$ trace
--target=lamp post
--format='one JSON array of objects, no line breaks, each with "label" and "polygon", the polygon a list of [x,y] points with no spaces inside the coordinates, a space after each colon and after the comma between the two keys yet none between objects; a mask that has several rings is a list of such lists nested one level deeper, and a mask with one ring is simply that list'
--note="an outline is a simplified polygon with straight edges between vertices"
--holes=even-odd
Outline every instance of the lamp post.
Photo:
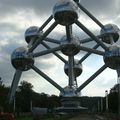
[{"label": "lamp post", "polygon": [[106,89],[105,93],[106,99],[106,112],[108,112],[108,91]]}]

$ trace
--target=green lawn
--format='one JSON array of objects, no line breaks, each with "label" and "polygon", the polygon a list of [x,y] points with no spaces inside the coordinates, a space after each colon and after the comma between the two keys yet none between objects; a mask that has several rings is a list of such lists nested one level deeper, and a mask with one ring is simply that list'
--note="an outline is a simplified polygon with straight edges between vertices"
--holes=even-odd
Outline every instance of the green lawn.
[{"label": "green lawn", "polygon": [[[20,118],[16,118],[15,120],[32,120],[32,118],[29,117],[20,117]],[[47,118],[43,120],[57,120],[53,118]],[[65,120],[65,119],[61,119],[61,120]],[[66,120],[67,120],[67,119]]]},{"label": "green lawn", "polygon": [[[20,118],[15,118],[15,120],[33,120],[32,117],[18,117]],[[47,117],[42,119],[45,120],[54,120],[58,119],[50,116]],[[67,120],[67,118],[61,117],[61,119],[59,120]]]},{"label": "green lawn", "polygon": [[21,117],[19,118],[14,119],[16,120],[32,120],[32,118],[28,117]]}]

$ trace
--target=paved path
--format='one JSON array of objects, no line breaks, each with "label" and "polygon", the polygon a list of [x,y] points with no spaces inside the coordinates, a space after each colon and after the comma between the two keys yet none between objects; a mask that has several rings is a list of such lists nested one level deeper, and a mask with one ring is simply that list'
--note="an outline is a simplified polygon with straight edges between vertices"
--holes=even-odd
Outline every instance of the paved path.
[{"label": "paved path", "polygon": [[99,118],[95,117],[97,116],[89,115],[78,115],[78,116],[68,119],[71,120],[106,120],[101,118],[103,117]]}]

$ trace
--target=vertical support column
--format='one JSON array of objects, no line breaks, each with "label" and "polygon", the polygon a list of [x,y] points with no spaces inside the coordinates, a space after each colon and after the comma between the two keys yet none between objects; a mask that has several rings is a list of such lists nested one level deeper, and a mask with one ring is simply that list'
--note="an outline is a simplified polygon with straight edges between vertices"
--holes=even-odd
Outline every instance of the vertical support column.
[{"label": "vertical support column", "polygon": [[[74,65],[74,55],[70,55],[69,54],[68,59],[69,63],[68,61],[69,67],[68,73],[69,79],[69,85],[70,87],[74,86],[74,83],[75,79],[73,67]],[[68,42],[71,42],[72,40],[72,25],[68,25],[70,26],[66,26],[66,34]]]},{"label": "vertical support column", "polygon": [[118,119],[120,120],[120,67],[118,67],[117,72],[117,76],[118,76],[117,80],[118,88]]},{"label": "vertical support column", "polygon": [[69,85],[70,87],[74,86],[74,83],[75,79],[73,67],[74,65],[74,57],[73,56],[69,56],[69,72],[68,70],[69,74],[68,72],[69,78]]},{"label": "vertical support column", "polygon": [[107,113],[109,109],[108,106],[108,91],[106,89],[105,93],[106,99],[106,111]]}]

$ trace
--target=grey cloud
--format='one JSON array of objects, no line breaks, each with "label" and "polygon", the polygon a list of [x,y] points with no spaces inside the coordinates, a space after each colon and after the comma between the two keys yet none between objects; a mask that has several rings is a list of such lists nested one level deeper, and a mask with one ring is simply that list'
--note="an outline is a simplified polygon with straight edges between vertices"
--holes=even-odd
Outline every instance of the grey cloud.
[{"label": "grey cloud", "polygon": [[52,7],[56,1],[57,0],[46,0],[48,1],[44,0],[34,0],[36,1],[30,0],[1,0],[0,3],[1,4],[0,7],[1,14],[4,15],[4,13],[7,14],[15,14],[15,12],[28,9],[32,9],[33,10],[39,15],[39,13],[42,13],[43,14],[47,12],[47,14],[50,10],[50,8],[52,12]]},{"label": "grey cloud", "polygon": [[112,17],[113,18],[118,15],[120,9],[118,5],[120,2],[119,0],[110,0],[112,1],[106,0],[82,0],[81,3],[82,5],[88,9],[88,11],[89,11],[95,15],[96,16],[100,18],[100,17],[104,17],[108,18]]},{"label": "grey cloud", "polygon": [[8,85],[9,85],[9,82],[10,84],[13,78],[13,72],[14,70],[10,62],[10,58],[5,59],[7,58],[3,58],[6,56],[2,56],[2,60],[0,60],[0,76],[5,84]]},{"label": "grey cloud", "polygon": [[[52,9],[54,5],[57,1],[55,0],[34,0],[36,1],[30,0],[1,0],[0,3],[1,4],[0,7],[0,14],[3,14],[4,16],[4,12],[6,14],[15,14],[16,11],[19,11],[27,9],[33,9],[38,16],[41,16],[41,14],[47,14],[53,11],[52,10]],[[117,15],[120,9],[118,5],[120,3],[119,0],[110,0],[112,1],[106,0],[81,0],[81,4],[85,7],[95,15],[98,16],[105,15],[113,17],[113,15]]]}]

